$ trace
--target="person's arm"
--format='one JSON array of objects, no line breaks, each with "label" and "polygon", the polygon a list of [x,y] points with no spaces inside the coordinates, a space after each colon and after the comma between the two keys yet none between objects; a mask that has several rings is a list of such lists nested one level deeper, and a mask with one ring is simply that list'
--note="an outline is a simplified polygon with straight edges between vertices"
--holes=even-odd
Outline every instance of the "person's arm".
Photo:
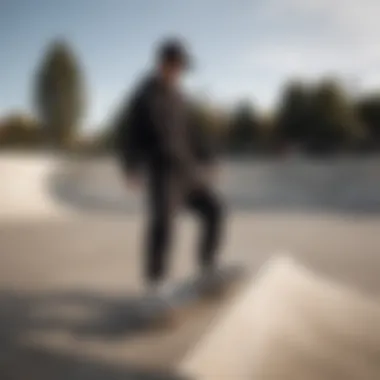
[{"label": "person's arm", "polygon": [[115,146],[117,155],[123,171],[129,178],[133,178],[139,176],[139,171],[143,156],[143,151],[141,135],[141,120],[140,116],[143,105],[142,97],[138,96],[134,96],[131,101],[123,105],[122,109],[116,121],[115,132]]}]

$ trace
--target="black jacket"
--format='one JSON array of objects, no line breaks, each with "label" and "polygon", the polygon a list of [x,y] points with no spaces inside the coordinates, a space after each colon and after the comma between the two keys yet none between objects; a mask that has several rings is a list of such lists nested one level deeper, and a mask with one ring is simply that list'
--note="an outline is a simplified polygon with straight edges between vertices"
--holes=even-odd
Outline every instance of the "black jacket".
[{"label": "black jacket", "polygon": [[165,167],[173,169],[174,173],[190,178],[194,176],[200,165],[208,164],[213,160],[214,154],[209,140],[202,132],[191,116],[189,105],[181,94],[167,87],[157,78],[153,76],[145,80],[137,87],[128,103],[124,105],[117,120],[115,140],[117,153],[125,173],[134,173],[145,168]]}]

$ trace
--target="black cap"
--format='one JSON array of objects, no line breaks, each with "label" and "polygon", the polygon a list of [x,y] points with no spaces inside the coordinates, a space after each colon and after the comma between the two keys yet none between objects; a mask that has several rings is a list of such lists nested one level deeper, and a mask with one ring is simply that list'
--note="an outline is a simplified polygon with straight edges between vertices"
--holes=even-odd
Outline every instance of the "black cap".
[{"label": "black cap", "polygon": [[182,64],[184,68],[189,68],[192,66],[190,57],[185,47],[184,43],[177,39],[168,39],[161,43],[158,49],[157,56],[159,63],[178,63]]}]

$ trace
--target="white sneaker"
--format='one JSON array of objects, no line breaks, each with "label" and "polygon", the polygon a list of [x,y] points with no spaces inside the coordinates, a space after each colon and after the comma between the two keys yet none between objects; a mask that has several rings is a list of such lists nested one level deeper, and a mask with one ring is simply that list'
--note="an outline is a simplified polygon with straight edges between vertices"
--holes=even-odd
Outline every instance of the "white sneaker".
[{"label": "white sneaker", "polygon": [[211,295],[217,293],[220,289],[222,281],[221,275],[217,268],[210,268],[202,271],[197,281],[198,287],[198,288],[202,294],[209,294]]},{"label": "white sneaker", "polygon": [[165,283],[156,284],[147,288],[145,293],[142,299],[142,309],[147,313],[151,313],[159,312],[170,307],[172,300],[173,292],[173,288],[169,284]]}]

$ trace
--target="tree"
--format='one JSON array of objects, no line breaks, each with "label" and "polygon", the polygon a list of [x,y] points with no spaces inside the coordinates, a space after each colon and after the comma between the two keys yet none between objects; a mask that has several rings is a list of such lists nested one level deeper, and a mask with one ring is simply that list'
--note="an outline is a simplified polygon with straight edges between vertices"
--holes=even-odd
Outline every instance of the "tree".
[{"label": "tree", "polygon": [[277,138],[282,142],[293,144],[299,144],[304,142],[308,132],[307,131],[310,119],[310,94],[309,89],[301,82],[297,81],[293,81],[287,84],[283,93],[276,119],[276,126]]},{"label": "tree", "polygon": [[316,88],[313,94],[311,104],[311,114],[309,128],[309,137],[308,139],[309,147],[319,150],[329,150],[334,149],[339,146],[342,147],[352,145],[357,140],[361,138],[364,132],[362,127],[357,118],[353,107],[347,95],[341,86],[333,80],[325,80]]},{"label": "tree", "polygon": [[0,147],[7,148],[34,148],[39,147],[42,141],[42,135],[40,125],[33,119],[20,113],[14,113],[1,120],[0,125]]},{"label": "tree", "polygon": [[368,134],[371,141],[373,145],[378,146],[380,145],[380,95],[365,98],[360,100],[356,106],[357,114],[359,118],[365,125],[368,129]]},{"label": "tree", "polygon": [[82,138],[79,144],[80,149],[85,152],[92,153],[102,154],[104,153],[111,152],[113,148],[114,140],[114,131],[110,128],[102,128],[91,136],[86,137],[88,138]]},{"label": "tree", "polygon": [[40,68],[37,74],[35,99],[38,113],[45,131],[48,141],[56,147],[68,147],[73,136],[77,131],[80,122],[84,112],[84,97],[82,76],[74,55],[69,46],[63,41],[59,40],[54,42],[50,45]]},{"label": "tree", "polygon": [[242,102],[237,107],[233,113],[229,124],[228,135],[228,141],[227,143],[230,150],[238,152],[246,152],[253,151],[253,149],[257,144],[260,137],[260,120],[253,107],[247,102]]},{"label": "tree", "polygon": [[208,140],[208,143],[213,145],[215,148],[219,146],[224,136],[225,123],[224,116],[221,111],[204,102],[198,101],[194,101],[190,104],[189,117],[189,122],[192,128],[196,128],[201,135],[201,138]]},{"label": "tree", "polygon": [[340,85],[333,80],[328,79],[321,82],[313,88],[307,87],[300,82],[293,82],[288,85],[285,90],[277,119],[277,132],[280,139],[288,143],[300,145],[310,151],[320,152],[325,151],[332,151],[339,147],[342,148],[354,147],[359,145],[365,136],[365,129],[356,116],[355,111],[348,96]]}]

